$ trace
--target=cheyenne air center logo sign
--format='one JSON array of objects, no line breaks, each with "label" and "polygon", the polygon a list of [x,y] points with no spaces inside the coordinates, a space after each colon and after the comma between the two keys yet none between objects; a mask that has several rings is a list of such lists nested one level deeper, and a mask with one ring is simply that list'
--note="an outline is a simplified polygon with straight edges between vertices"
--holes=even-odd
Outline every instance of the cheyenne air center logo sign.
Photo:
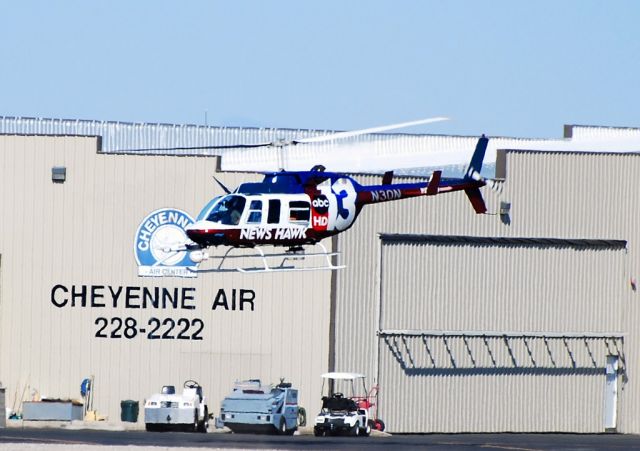
[{"label": "cheyenne air center logo sign", "polygon": [[144,218],[137,228],[135,239],[134,248],[138,269],[138,276],[163,277],[197,277],[197,264],[191,260],[188,252],[174,250],[175,247],[183,244],[189,240],[184,229],[195,221],[186,213],[180,210],[172,208],[162,208],[154,211]]}]

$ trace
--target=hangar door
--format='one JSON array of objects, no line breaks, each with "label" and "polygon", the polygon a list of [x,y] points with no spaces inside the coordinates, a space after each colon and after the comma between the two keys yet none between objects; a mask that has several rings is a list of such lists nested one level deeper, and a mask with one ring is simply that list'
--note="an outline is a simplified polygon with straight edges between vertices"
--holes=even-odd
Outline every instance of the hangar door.
[{"label": "hangar door", "polygon": [[[381,235],[380,290],[378,345],[379,414],[391,432],[435,432],[544,431],[599,432],[615,428],[618,396],[624,365],[623,337],[619,333],[625,281],[625,242],[610,240],[576,240],[397,235]],[[617,368],[607,380],[606,368]]]}]

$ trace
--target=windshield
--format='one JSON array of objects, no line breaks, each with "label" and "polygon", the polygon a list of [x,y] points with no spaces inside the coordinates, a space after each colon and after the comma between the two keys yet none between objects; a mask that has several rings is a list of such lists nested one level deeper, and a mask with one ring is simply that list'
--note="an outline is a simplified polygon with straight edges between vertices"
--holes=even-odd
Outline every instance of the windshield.
[{"label": "windshield", "polygon": [[216,204],[208,215],[207,220],[212,222],[216,222],[227,225],[238,225],[244,209],[246,201],[244,197],[236,195],[227,195]]},{"label": "windshield", "polygon": [[197,218],[197,221],[204,220],[207,218],[212,207],[221,197],[222,196],[216,196],[208,202],[206,206],[202,209]]}]

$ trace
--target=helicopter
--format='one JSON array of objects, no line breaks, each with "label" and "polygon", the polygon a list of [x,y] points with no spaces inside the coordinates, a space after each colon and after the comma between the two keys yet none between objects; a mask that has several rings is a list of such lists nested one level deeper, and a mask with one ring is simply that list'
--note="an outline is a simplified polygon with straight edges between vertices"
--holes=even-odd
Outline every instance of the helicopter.
[{"label": "helicopter", "polygon": [[[259,253],[251,256],[261,258],[262,263],[259,267],[231,269],[240,272],[257,272],[311,270],[334,270],[346,267],[332,261],[337,252],[328,252],[321,240],[348,230],[355,222],[364,206],[422,196],[430,196],[464,190],[476,214],[484,214],[487,210],[480,190],[485,184],[496,190],[497,183],[480,175],[488,140],[483,134],[479,139],[464,177],[443,177],[441,170],[435,170],[427,181],[414,183],[393,183],[394,171],[386,171],[379,185],[362,185],[345,173],[327,171],[323,165],[317,165],[306,171],[280,171],[263,173],[263,181],[243,183],[232,191],[214,177],[226,194],[212,198],[204,207],[194,222],[186,227],[185,231],[190,241],[162,249],[169,258],[179,252],[189,252],[190,259],[197,264],[210,258],[220,258],[217,268],[197,271],[230,271],[222,266],[228,258],[247,257],[247,253],[240,255],[231,254],[236,249],[251,248]],[[320,257],[325,261],[321,266],[301,267],[290,264],[293,260]],[[333,135],[332,139],[383,130],[383,126],[354,132],[340,132]],[[384,127],[385,130],[421,123],[435,122],[446,118],[433,118],[424,120]],[[207,251],[209,247],[225,246],[228,250],[221,256],[212,256]],[[267,146],[272,144],[213,146],[205,148],[235,148]],[[266,245],[285,248],[285,252],[265,253],[261,248]],[[326,138],[315,137],[277,145],[294,145]],[[305,247],[318,245],[322,251],[309,253]],[[280,265],[271,265],[267,259],[280,258]]]}]

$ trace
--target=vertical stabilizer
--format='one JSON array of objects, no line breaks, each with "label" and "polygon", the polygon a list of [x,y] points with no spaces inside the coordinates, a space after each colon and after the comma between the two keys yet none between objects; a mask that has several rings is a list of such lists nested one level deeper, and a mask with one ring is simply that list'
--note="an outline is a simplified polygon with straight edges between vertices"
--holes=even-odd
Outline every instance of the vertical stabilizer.
[{"label": "vertical stabilizer", "polygon": [[468,168],[465,174],[465,179],[470,179],[479,180],[480,173],[481,171],[484,158],[489,139],[483,134],[478,141],[470,163]]}]

